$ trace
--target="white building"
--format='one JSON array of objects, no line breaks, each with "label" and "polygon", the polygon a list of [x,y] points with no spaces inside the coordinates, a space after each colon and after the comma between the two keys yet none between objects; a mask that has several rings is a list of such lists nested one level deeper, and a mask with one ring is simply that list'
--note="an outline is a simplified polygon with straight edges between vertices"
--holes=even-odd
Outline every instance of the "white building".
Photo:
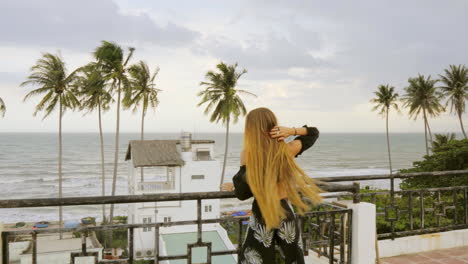
[{"label": "white building", "polygon": [[[214,140],[191,140],[190,133],[183,133],[180,140],[140,140],[130,141],[126,156],[130,168],[128,180],[129,194],[134,195],[139,195],[161,193],[179,193],[219,191],[220,181],[220,162],[213,159],[214,153]],[[178,201],[151,203],[141,203],[129,205],[128,224],[193,220],[197,220],[197,201]],[[196,243],[196,225],[164,227],[160,229],[159,251],[161,256],[187,254],[187,243]],[[155,237],[154,228],[135,229],[134,248],[134,257],[139,258],[152,258],[154,253]],[[204,242],[212,241],[212,251],[227,250],[235,249],[228,237],[226,231],[218,224],[204,224],[202,238]],[[202,201],[202,219],[212,219],[220,217],[220,199],[211,199]],[[213,257],[213,263],[236,263],[237,256],[226,255]],[[198,257],[202,262],[205,257],[202,251],[194,250],[194,262]],[[185,263],[185,261],[178,260],[169,263]]]}]

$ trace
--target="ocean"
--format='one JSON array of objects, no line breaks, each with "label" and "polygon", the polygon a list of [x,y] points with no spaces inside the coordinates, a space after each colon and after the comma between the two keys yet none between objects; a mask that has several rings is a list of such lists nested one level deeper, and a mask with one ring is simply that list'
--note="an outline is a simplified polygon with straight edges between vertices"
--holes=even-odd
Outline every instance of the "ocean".
[{"label": "ocean", "polygon": [[[0,191],[2,199],[11,199],[57,197],[58,193],[57,159],[58,151],[58,136],[53,133],[0,133]],[[381,174],[389,173],[385,133],[348,134],[322,133],[314,146],[297,158],[298,164],[312,177]],[[101,169],[99,135],[92,133],[63,133],[63,192],[65,197],[88,196],[101,196]],[[425,153],[424,134],[391,134],[392,159],[394,170],[411,167],[413,161],[421,160]],[[0,221],[9,223],[20,221],[58,220],[58,208],[38,208],[36,209],[0,209]],[[129,166],[124,160],[129,140],[139,139],[139,133],[122,133],[120,137],[119,167],[116,194],[121,195],[127,194],[127,178]],[[230,136],[228,158],[225,180],[228,183],[239,168],[239,157],[242,146],[242,133],[232,133]],[[110,196],[114,154],[114,134],[105,134],[106,191]],[[93,216],[100,220],[101,206],[74,206],[64,208],[64,219],[79,219],[85,216]],[[223,162],[225,133],[198,133],[191,136],[195,139],[215,139],[215,159]],[[144,139],[177,139],[180,133],[146,133]],[[388,188],[388,181],[374,182],[368,184],[374,187]],[[116,209],[116,215],[125,214],[126,205],[118,205]]]}]

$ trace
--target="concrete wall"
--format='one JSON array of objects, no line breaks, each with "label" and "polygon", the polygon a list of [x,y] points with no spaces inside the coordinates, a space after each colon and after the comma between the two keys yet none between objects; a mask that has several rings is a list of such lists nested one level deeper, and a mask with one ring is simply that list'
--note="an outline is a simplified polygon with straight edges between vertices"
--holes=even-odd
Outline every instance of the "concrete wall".
[{"label": "concrete wall", "polygon": [[[363,202],[354,204],[352,201],[340,201],[340,204],[352,210],[352,241],[351,264],[371,264],[376,263],[376,252],[375,248],[376,242],[376,209],[374,204]],[[329,263],[329,259],[322,256],[319,257],[317,253],[309,250],[309,255],[305,259],[305,263],[316,264]]]},{"label": "concrete wall", "polygon": [[27,249],[30,243],[29,241],[23,241],[21,242],[17,242],[9,243],[9,258],[11,262],[19,262],[21,253]]},{"label": "concrete wall", "polygon": [[[228,250],[236,250],[236,248],[232,243],[229,237],[227,232],[223,227],[218,224],[216,224],[216,229],[221,238],[224,242],[225,245],[227,246]],[[234,254],[232,255],[236,262],[237,262],[238,258],[237,254]]]},{"label": "concrete wall", "polygon": [[311,250],[308,250],[308,256],[305,256],[305,260],[304,258],[306,264],[329,264],[329,258],[323,256],[319,256],[318,253],[315,252]]},{"label": "concrete wall", "polygon": [[375,248],[376,240],[376,208],[374,204],[363,202],[354,204],[351,200],[347,205],[347,207],[353,210],[352,215],[352,258],[351,263],[356,264],[375,263],[376,259],[376,252]]},{"label": "concrete wall", "polygon": [[[402,255],[434,250],[464,246],[468,246],[468,230],[456,230],[431,234],[419,235],[397,238],[394,240],[388,239],[378,241],[378,250],[380,258]],[[357,204],[347,203],[347,207],[353,210],[352,227],[352,263],[375,263],[376,256],[376,222],[375,205],[368,203],[362,202]]]},{"label": "concrete wall", "polygon": [[468,230],[455,230],[445,232],[430,234],[412,236],[397,238],[394,240],[389,239],[385,240],[380,240],[378,244],[379,248],[379,258],[388,257],[400,255],[416,253],[426,251],[449,248],[464,246],[468,246]]},{"label": "concrete wall", "polygon": [[197,151],[198,150],[208,150],[210,153],[211,158],[214,158],[215,155],[214,150],[214,143],[208,143],[206,144],[192,144],[192,154],[195,159]]}]

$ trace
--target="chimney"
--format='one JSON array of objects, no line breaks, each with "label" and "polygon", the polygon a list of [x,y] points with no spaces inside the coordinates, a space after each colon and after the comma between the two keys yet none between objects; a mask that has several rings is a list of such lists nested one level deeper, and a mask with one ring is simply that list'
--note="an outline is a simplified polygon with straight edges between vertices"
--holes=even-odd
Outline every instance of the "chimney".
[{"label": "chimney", "polygon": [[191,133],[187,132],[183,132],[182,131],[180,140],[181,152],[182,159],[187,162],[188,162],[192,161],[192,157],[191,140]]},{"label": "chimney", "polygon": [[187,152],[191,151],[191,133],[187,132],[182,132],[181,134],[180,143],[182,151],[183,152]]}]

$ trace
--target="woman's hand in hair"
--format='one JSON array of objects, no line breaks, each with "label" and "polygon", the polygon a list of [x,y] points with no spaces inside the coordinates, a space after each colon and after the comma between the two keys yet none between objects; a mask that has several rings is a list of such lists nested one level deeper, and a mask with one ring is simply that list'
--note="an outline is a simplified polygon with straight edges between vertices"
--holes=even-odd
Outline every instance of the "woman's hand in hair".
[{"label": "woman's hand in hair", "polygon": [[233,183],[223,183],[220,187],[221,191],[227,191],[231,192],[234,191],[234,187]]},{"label": "woman's hand in hair", "polygon": [[287,137],[295,134],[294,128],[290,128],[282,126],[275,126],[270,130],[269,134],[271,138],[276,138],[278,142],[279,141],[282,141]]}]

